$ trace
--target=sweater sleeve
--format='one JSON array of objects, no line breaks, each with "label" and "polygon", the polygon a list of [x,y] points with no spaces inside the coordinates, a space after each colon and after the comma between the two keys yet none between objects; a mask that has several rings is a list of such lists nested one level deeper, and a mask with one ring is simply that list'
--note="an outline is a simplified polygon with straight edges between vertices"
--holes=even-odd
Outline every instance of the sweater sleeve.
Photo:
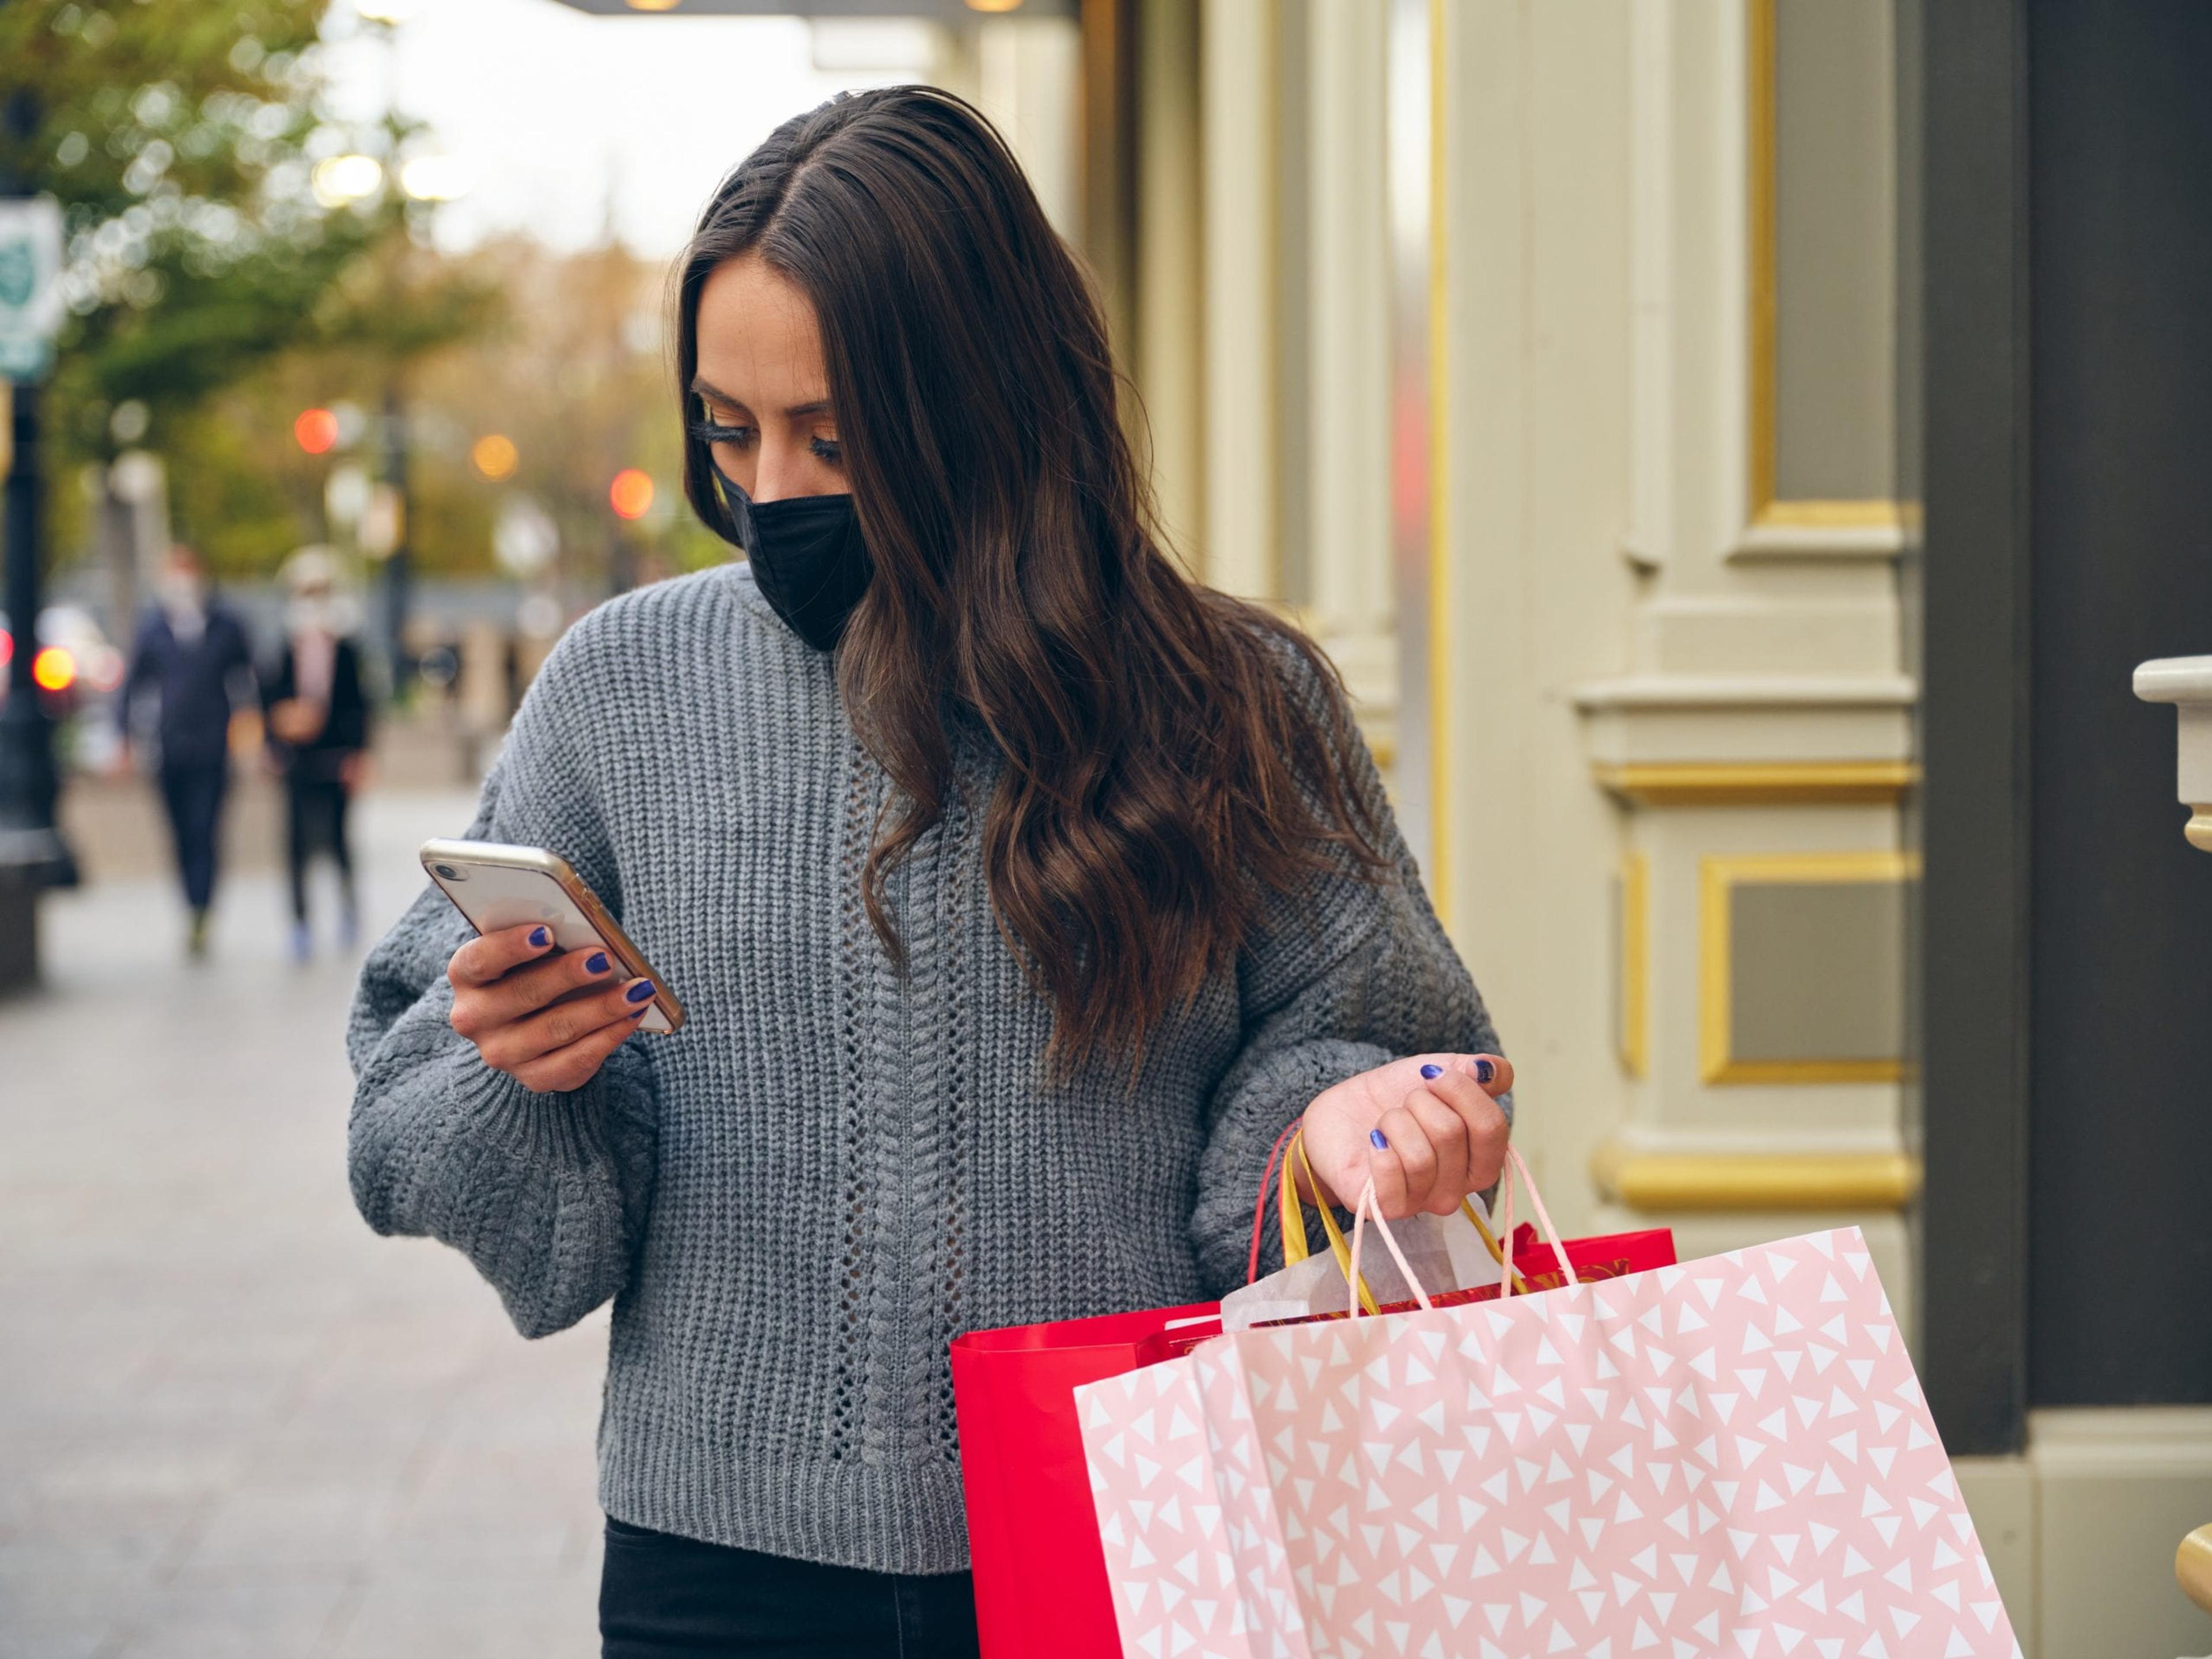
[{"label": "sweater sleeve", "polygon": [[[635,1039],[615,1051],[589,1083],[569,1093],[538,1093],[488,1066],[449,1024],[453,994],[445,975],[447,960],[471,930],[440,891],[428,886],[367,959],[356,994],[347,1039],[357,1083],[348,1142],[355,1202],[378,1233],[434,1237],[462,1251],[498,1292],[518,1330],[532,1338],[568,1327],[622,1290],[629,1279],[650,1200],[654,1161],[654,1104],[650,1069]],[[575,673],[557,650],[541,674],[489,778],[466,838],[545,846],[563,854],[619,918],[616,870],[597,809],[557,716],[563,683]]]},{"label": "sweater sleeve", "polygon": [[[1349,783],[1373,812],[1387,866],[1377,872],[1333,872],[1272,902],[1267,926],[1248,947],[1238,970],[1246,1042],[1210,1100],[1208,1139],[1201,1162],[1192,1236],[1204,1277],[1217,1294],[1243,1281],[1257,1188],[1272,1145],[1316,1095],[1347,1078],[1413,1053],[1504,1053],[1483,1001],[1436,916],[1392,815],[1370,754],[1356,736],[1346,760]],[[1279,1230],[1272,1202],[1264,1206],[1262,1265],[1279,1259]]]}]

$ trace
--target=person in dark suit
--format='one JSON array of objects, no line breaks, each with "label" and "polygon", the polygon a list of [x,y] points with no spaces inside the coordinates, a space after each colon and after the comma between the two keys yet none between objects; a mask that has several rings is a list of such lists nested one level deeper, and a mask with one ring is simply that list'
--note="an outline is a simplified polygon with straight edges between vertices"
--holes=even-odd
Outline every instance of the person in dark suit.
[{"label": "person in dark suit", "polygon": [[189,914],[188,949],[194,957],[204,953],[218,864],[220,824],[228,778],[228,732],[234,708],[251,702],[252,648],[244,623],[214,596],[198,550],[180,544],[169,550],[156,584],[157,602],[143,617],[137,630],[118,714],[128,744],[133,700],[149,692],[158,697],[158,778]]},{"label": "person in dark suit", "polygon": [[306,882],[308,863],[319,848],[331,854],[341,884],[340,944],[349,950],[358,937],[358,915],[347,821],[350,798],[363,773],[372,722],[351,604],[338,592],[337,562],[325,549],[307,548],[295,555],[285,568],[289,594],[283,645],[263,689],[270,751],[286,786],[288,858],[294,916],[291,945],[295,960],[305,961],[313,951]]}]

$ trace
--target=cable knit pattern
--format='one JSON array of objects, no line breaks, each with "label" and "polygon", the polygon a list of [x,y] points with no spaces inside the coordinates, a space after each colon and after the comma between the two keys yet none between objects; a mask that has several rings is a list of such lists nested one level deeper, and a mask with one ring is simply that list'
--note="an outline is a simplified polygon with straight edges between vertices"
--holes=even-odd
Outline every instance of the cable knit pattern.
[{"label": "cable knit pattern", "polygon": [[[796,640],[735,564],[627,594],[580,621],[552,653],[518,715],[467,836],[553,848],[572,860],[688,1006],[681,1033],[633,1037],[582,1090],[541,1096],[489,1069],[450,1026],[446,964],[469,930],[440,894],[428,888],[366,963],[349,1034],[356,1079],[349,1161],[356,1203],[379,1232],[434,1236],[466,1254],[527,1336],[566,1328],[611,1297],[615,1303],[599,1449],[601,1503],[618,1520],[721,1544],[875,1571],[923,1574],[964,1568],[967,1557],[945,1346],[957,1331],[1187,1302],[1218,1293],[1240,1276],[1255,1184],[1270,1144],[1318,1091],[1407,1052],[1496,1050],[1496,1036],[1391,827],[1396,869],[1381,882],[1335,874],[1277,901],[1239,962],[1155,1034],[1139,1076],[1106,1062],[1055,1082],[1042,1067],[1051,1012],[997,931],[981,868],[979,822],[996,763],[970,732],[957,742],[959,793],[888,886],[909,960],[895,968],[861,913],[859,872],[890,785],[850,732],[829,659]],[[1382,787],[1363,749],[1356,782],[1378,805]]]}]

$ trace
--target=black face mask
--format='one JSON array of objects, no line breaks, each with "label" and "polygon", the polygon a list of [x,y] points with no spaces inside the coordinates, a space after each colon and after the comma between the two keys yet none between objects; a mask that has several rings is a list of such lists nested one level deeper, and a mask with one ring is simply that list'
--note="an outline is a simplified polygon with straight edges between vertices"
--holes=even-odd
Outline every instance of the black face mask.
[{"label": "black face mask", "polygon": [[717,466],[713,469],[729,520],[722,532],[746,551],[759,591],[777,615],[812,648],[826,652],[835,647],[871,578],[872,568],[850,494],[792,497],[757,504]]}]

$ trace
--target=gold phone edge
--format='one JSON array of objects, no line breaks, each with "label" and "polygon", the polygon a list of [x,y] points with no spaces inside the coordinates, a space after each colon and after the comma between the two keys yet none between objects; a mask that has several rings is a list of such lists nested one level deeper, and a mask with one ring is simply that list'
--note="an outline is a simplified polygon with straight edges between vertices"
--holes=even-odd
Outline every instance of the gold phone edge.
[{"label": "gold phone edge", "polygon": [[[425,842],[417,854],[426,874],[459,909],[460,902],[429,866],[440,856],[454,862],[491,863],[538,870],[550,878],[567,894],[621,963],[629,977],[650,979],[656,988],[653,1005],[667,1022],[668,1030],[651,1035],[672,1035],[683,1027],[687,1017],[684,1007],[592,890],[562,855],[552,850],[505,843],[474,842],[441,838]],[[526,859],[485,860],[484,850],[490,848],[532,855]],[[455,849],[434,854],[432,848]]]}]

